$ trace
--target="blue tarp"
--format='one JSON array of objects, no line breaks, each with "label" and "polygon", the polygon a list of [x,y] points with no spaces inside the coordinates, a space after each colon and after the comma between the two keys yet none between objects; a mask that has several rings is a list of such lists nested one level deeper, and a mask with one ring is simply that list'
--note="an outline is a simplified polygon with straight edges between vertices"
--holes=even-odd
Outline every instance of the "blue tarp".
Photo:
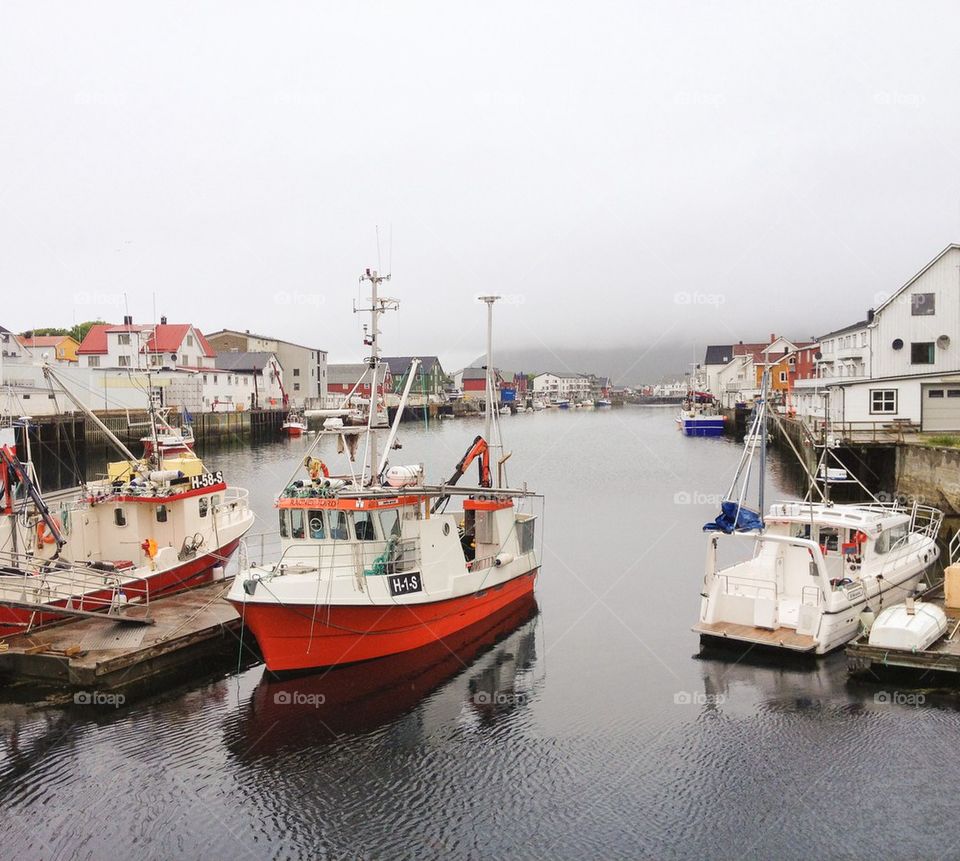
[{"label": "blue tarp", "polygon": [[764,526],[762,516],[757,512],[745,507],[740,507],[738,512],[738,505],[736,501],[722,501],[721,506],[721,514],[714,520],[704,525],[703,531],[718,531],[727,534],[731,534],[736,531],[762,530]]}]

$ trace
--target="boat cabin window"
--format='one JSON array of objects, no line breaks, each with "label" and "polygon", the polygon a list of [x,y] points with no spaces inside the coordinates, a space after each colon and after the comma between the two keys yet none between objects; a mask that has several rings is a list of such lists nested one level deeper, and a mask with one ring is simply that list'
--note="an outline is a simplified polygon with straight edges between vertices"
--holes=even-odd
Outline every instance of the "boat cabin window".
[{"label": "boat cabin window", "polygon": [[323,540],[325,537],[325,525],[323,517],[323,512],[319,510],[310,510],[308,519],[309,535],[311,539],[318,540]]},{"label": "boat cabin window", "polygon": [[291,537],[295,539],[300,539],[304,538],[304,513],[302,509],[290,509],[291,527]]},{"label": "boat cabin window", "polygon": [[280,509],[279,514],[280,536],[283,538],[290,538],[288,510],[284,509]]},{"label": "boat cabin window", "polygon": [[211,501],[211,505],[215,512],[220,504],[221,500],[220,496],[218,494],[212,496]]},{"label": "boat cabin window", "polygon": [[399,537],[401,533],[401,525],[399,515],[397,508],[380,512],[380,518],[381,528],[384,539],[388,539],[392,537]]},{"label": "boat cabin window", "polygon": [[126,519],[125,512],[123,508],[116,508],[114,513],[115,525],[120,527],[125,526],[127,522]]},{"label": "boat cabin window", "polygon": [[371,541],[376,540],[376,538],[372,512],[366,511],[358,511],[354,513],[354,523],[356,538],[360,541]]},{"label": "boat cabin window", "polygon": [[908,525],[904,523],[882,532],[875,541],[874,548],[875,553],[882,555],[887,553],[906,538],[908,534]]},{"label": "boat cabin window", "polygon": [[167,522],[167,509],[165,505],[158,505],[156,508],[156,521],[159,523],[163,523]]},{"label": "boat cabin window", "polygon": [[336,510],[329,512],[329,528],[330,538],[334,540],[348,540],[348,535],[346,519],[346,514],[342,511]]},{"label": "boat cabin window", "polygon": [[209,508],[209,500],[205,497],[201,497],[198,502],[199,510],[199,516],[202,518],[207,516]]},{"label": "boat cabin window", "polygon": [[819,530],[819,542],[822,547],[831,552],[836,552],[840,550],[839,533],[838,528],[830,527],[821,527]]}]

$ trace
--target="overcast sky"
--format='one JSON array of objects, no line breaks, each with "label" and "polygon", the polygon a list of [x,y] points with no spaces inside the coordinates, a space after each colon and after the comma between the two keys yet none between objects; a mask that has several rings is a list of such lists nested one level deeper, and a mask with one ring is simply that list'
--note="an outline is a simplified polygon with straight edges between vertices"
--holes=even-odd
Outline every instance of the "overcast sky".
[{"label": "overcast sky", "polygon": [[509,299],[498,312],[498,341],[505,346],[651,345],[679,339],[722,342],[782,332],[800,338],[860,319],[879,294],[892,291],[960,233],[960,8],[954,3],[387,3],[5,3],[0,6],[0,272],[5,305],[0,322],[14,330],[124,314],[149,323],[155,312],[205,329],[246,328],[330,349],[332,359],[354,360],[363,353],[351,308],[362,268],[377,265],[376,225],[380,225],[381,265],[393,271],[390,293],[403,300],[399,316],[384,327],[387,353],[445,354],[451,367],[482,352],[485,317],[473,297],[492,290]]}]

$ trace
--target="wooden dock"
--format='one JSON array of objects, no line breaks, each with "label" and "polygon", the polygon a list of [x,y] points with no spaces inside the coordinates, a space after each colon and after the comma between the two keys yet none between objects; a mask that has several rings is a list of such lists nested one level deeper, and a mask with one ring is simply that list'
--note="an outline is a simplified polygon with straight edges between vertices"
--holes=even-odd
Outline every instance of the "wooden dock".
[{"label": "wooden dock", "polygon": [[943,589],[942,584],[933,588],[922,597],[924,601],[937,604],[946,611],[948,620],[947,633],[924,651],[886,649],[868,645],[867,637],[859,637],[846,646],[849,673],[859,676],[868,675],[875,677],[894,670],[901,677],[910,676],[918,683],[930,682],[934,674],[950,674],[960,681],[960,616],[960,611],[944,607]]},{"label": "wooden dock", "polygon": [[[216,583],[154,600],[146,607],[135,606],[127,609],[131,622],[125,622],[114,617],[83,618],[30,633],[15,634],[0,641],[0,674],[8,680],[101,690],[130,687],[190,665],[216,652],[237,654],[241,620],[233,608],[224,598],[230,582]],[[147,612],[153,624],[142,624],[143,611]]]}]

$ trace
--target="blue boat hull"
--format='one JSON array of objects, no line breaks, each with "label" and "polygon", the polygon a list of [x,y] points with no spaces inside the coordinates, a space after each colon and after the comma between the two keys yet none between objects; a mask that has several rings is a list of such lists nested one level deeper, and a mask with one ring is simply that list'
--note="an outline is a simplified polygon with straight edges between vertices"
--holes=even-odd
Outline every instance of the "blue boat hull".
[{"label": "blue boat hull", "polygon": [[691,436],[705,437],[722,436],[724,432],[724,420],[722,416],[710,417],[686,418],[682,419],[682,430],[684,435]]}]

